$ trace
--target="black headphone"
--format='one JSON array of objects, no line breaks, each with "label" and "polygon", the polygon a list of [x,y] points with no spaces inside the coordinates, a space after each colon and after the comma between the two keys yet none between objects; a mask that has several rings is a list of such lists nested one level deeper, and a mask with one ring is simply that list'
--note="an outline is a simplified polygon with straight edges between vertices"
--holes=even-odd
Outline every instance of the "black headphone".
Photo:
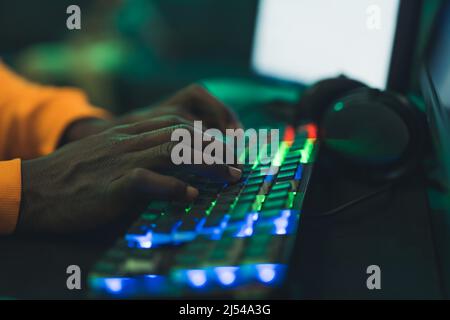
[{"label": "black headphone", "polygon": [[388,91],[383,91],[372,89],[360,82],[343,77],[339,77],[322,81],[305,91],[298,106],[296,116],[297,120],[311,120],[319,125],[319,137],[323,150],[332,163],[341,165],[340,170],[346,170],[356,177],[368,180],[381,182],[399,178],[416,168],[423,153],[425,141],[426,123],[419,110],[404,96]]}]

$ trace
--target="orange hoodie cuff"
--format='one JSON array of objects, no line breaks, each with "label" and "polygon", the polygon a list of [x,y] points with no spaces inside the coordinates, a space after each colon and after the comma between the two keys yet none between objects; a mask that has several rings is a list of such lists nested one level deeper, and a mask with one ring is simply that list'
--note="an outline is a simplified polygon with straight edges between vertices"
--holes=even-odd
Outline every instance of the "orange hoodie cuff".
[{"label": "orange hoodie cuff", "polygon": [[15,229],[17,224],[19,212],[21,197],[22,182],[21,181],[21,161],[17,159],[10,161],[4,161],[0,162],[0,234],[3,235],[11,234]]},{"label": "orange hoodie cuff", "polygon": [[102,109],[93,107],[87,104],[77,103],[71,100],[71,104],[62,106],[61,101],[56,101],[53,105],[50,102],[46,107],[45,111],[40,119],[36,119],[36,126],[39,127],[36,131],[42,135],[39,139],[40,150],[40,154],[45,155],[55,151],[65,131],[70,125],[79,120],[93,118],[105,119],[110,117],[109,113]]}]

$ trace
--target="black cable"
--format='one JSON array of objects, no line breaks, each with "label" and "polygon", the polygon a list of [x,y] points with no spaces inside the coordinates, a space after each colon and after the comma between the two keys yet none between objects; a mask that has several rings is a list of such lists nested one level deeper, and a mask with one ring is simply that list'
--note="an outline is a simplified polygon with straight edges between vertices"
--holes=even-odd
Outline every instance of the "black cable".
[{"label": "black cable", "polygon": [[304,215],[301,217],[306,218],[323,218],[333,216],[337,214],[346,209],[361,203],[362,202],[370,199],[386,191],[392,187],[394,183],[390,183],[374,191],[364,195],[351,201],[344,204],[336,208],[330,210],[323,213],[317,214],[312,214]]}]

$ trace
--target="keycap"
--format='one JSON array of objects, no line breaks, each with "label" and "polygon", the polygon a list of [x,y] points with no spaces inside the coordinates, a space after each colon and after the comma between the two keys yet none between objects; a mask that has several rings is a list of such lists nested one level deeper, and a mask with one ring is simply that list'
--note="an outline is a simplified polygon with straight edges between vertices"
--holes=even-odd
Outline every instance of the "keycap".
[{"label": "keycap", "polygon": [[274,209],[270,210],[263,210],[260,212],[259,213],[259,219],[270,219],[278,217],[281,215],[281,210],[279,209]]},{"label": "keycap", "polygon": [[180,221],[171,217],[165,217],[164,219],[160,220],[161,221],[157,224],[153,230],[156,233],[162,233],[164,234],[171,233]]},{"label": "keycap", "polygon": [[[263,239],[269,239],[271,238],[273,234],[274,226],[272,222],[268,222],[266,223],[260,223],[256,224],[253,228],[253,235],[252,237],[264,236],[267,237]],[[266,246],[265,242],[262,241],[258,241],[257,244],[259,246]]]},{"label": "keycap", "polygon": [[148,228],[144,226],[140,225],[133,225],[127,232],[127,234],[132,235],[143,235],[147,234],[148,230]]},{"label": "keycap", "polygon": [[159,219],[161,215],[159,214],[161,213],[145,213],[141,215],[141,220],[144,221],[149,222],[153,222]]},{"label": "keycap", "polygon": [[240,203],[235,206],[231,211],[230,214],[231,216],[236,215],[243,213],[245,213],[250,212],[252,203],[248,202],[244,203]]},{"label": "keycap", "polygon": [[243,252],[242,259],[241,263],[277,263],[283,255],[283,250],[282,250],[285,239],[283,236],[273,236],[264,246],[260,246],[264,249],[264,253],[255,248],[259,247],[258,242],[259,238],[250,238],[249,243],[247,249]]},{"label": "keycap", "polygon": [[265,171],[262,171],[258,170],[253,172],[249,175],[249,179],[262,178],[266,176],[268,171],[269,170]]},{"label": "keycap", "polygon": [[222,238],[217,244],[214,250],[210,251],[210,255],[208,256],[206,264],[209,265],[234,265],[240,256],[245,246],[245,239],[239,238]]},{"label": "keycap", "polygon": [[295,163],[293,164],[283,165],[280,169],[280,173],[283,173],[289,171],[295,172],[297,170],[298,164],[299,163]]},{"label": "keycap", "polygon": [[127,251],[123,250],[119,250],[114,247],[114,248],[108,251],[105,255],[105,260],[109,260],[114,261],[121,260],[127,257],[130,253],[130,252],[128,249]]},{"label": "keycap", "polygon": [[225,216],[217,215],[213,215],[206,218],[206,220],[205,225],[204,223],[203,228],[212,228],[221,226],[222,222],[226,221],[226,217]]},{"label": "keycap", "polygon": [[279,181],[283,181],[292,180],[295,176],[295,171],[290,171],[288,172],[281,173],[276,177],[277,182]]},{"label": "keycap", "polygon": [[230,216],[229,222],[232,223],[243,221],[247,221],[246,220],[249,214],[249,210],[241,210],[243,211],[239,211],[232,214]]},{"label": "keycap", "polygon": [[186,217],[181,221],[181,225],[176,229],[177,232],[196,231],[197,227],[202,221],[202,219],[195,218],[191,217]]},{"label": "keycap", "polygon": [[289,195],[289,191],[286,189],[282,190],[277,190],[273,192],[270,193],[267,197],[265,201],[268,202],[269,202],[276,199],[287,199],[288,195]]},{"label": "keycap", "polygon": [[290,190],[292,186],[290,182],[279,182],[281,183],[277,183],[272,186],[272,191],[285,190],[283,189]]},{"label": "keycap", "polygon": [[238,205],[242,203],[246,203],[248,202],[253,203],[255,201],[256,195],[256,194],[244,194],[240,196],[238,200]]},{"label": "keycap", "polygon": [[249,186],[259,185],[263,183],[264,181],[264,177],[258,177],[256,178],[251,178],[247,181],[246,185]]},{"label": "keycap", "polygon": [[285,158],[285,161],[296,160],[300,161],[301,156],[297,153],[288,153]]},{"label": "keycap", "polygon": [[301,161],[300,157],[298,158],[292,157],[294,158],[286,159],[285,160],[283,163],[283,165],[287,165],[296,164],[300,163],[300,159]]},{"label": "keycap", "polygon": [[280,199],[282,200],[265,201],[262,209],[265,210],[278,209],[285,209],[286,204],[286,200]]},{"label": "keycap", "polygon": [[242,191],[242,195],[247,195],[251,194],[255,195],[258,194],[259,190],[260,190],[260,186],[256,185],[252,185],[254,186],[250,186],[246,188]]}]

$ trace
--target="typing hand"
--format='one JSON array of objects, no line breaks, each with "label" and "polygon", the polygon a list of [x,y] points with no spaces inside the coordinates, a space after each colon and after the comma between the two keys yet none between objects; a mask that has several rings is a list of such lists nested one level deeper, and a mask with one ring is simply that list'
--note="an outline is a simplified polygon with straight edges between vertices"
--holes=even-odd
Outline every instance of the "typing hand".
[{"label": "typing hand", "polygon": [[220,130],[224,133],[226,129],[234,129],[242,127],[235,114],[221,102],[214,97],[204,88],[198,85],[191,85],[177,93],[168,99],[152,107],[144,108],[121,117],[109,121],[90,119],[78,121],[68,128],[63,140],[63,144],[81,139],[96,133],[103,131],[116,125],[140,122],[158,117],[165,116],[175,117],[190,121],[197,120],[202,120],[204,126],[210,128],[216,128]]},{"label": "typing hand", "polygon": [[[169,140],[174,129],[183,128],[193,132],[193,127],[173,117],[164,117],[134,124],[118,126],[67,145],[47,156],[22,163],[23,186],[20,216],[17,230],[25,232],[39,232],[60,233],[86,231],[113,222],[121,217],[140,213],[151,200],[170,200],[191,201],[198,196],[198,190],[183,181],[171,176],[161,174],[162,171],[174,167],[171,160],[171,152],[175,144]],[[224,165],[185,165],[184,170],[231,182],[239,181],[241,174],[240,170]]]}]

